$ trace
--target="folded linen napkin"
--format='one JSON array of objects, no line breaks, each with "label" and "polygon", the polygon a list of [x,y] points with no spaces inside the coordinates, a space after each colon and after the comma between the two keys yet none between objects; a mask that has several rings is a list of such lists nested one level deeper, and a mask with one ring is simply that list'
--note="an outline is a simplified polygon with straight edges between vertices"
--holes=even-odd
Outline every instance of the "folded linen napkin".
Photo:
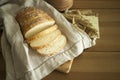
[{"label": "folded linen napkin", "polygon": [[[2,38],[1,42],[2,47],[2,51],[6,64],[6,80],[39,80],[43,78],[49,74],[59,66],[69,60],[71,60],[76,57],[80,55],[83,51],[83,50],[92,46],[93,44],[92,40],[89,37],[83,30],[79,30],[79,31],[70,23],[65,19],[63,15],[62,15],[55,9],[50,5],[44,1],[42,0],[23,0],[22,2],[18,0],[18,2],[16,2],[21,4],[12,3],[8,4],[7,4],[1,7],[0,6],[1,15],[3,19],[4,26]],[[52,17],[54,18],[60,29],[64,35],[66,35],[68,42],[67,40],[67,44],[64,50],[64,51],[61,52],[53,56],[49,57],[42,57],[36,52],[32,50],[24,40],[18,24],[16,20],[15,21],[16,12],[20,9],[28,6],[34,6],[46,12]]]}]

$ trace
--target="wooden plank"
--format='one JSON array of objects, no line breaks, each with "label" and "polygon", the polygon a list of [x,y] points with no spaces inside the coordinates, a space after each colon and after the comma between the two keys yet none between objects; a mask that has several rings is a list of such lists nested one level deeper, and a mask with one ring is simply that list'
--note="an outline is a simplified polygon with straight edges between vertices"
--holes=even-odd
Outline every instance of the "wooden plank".
[{"label": "wooden plank", "polygon": [[[83,1],[120,1],[118,0],[80,0]],[[80,1],[78,0],[73,0],[76,1]]]},{"label": "wooden plank", "polygon": [[57,80],[55,79],[60,80],[119,80],[120,78],[120,52],[85,52],[82,54],[74,60],[74,61],[71,72],[69,74],[65,74],[58,72],[55,71],[53,72],[42,80]]},{"label": "wooden plank", "polygon": [[92,8],[93,12],[98,13],[98,15],[100,22],[120,22],[120,9],[93,9]]},{"label": "wooden plank", "polygon": [[74,60],[71,72],[120,72],[120,52],[85,52],[82,54]]},{"label": "wooden plank", "polygon": [[120,80],[120,73],[105,72],[74,72],[69,74],[65,74],[58,72],[55,71],[50,75],[41,80]]},{"label": "wooden plank", "polygon": [[114,8],[112,9],[116,8],[120,8],[120,1],[113,1],[115,0],[109,1],[100,1],[102,0],[96,1],[94,0],[90,1],[92,0],[84,1],[78,0],[74,0],[74,3],[73,8],[85,8],[83,9],[88,8],[95,8],[93,9],[100,8]]},{"label": "wooden plank", "polygon": [[97,40],[97,42],[96,46],[93,47],[86,50],[87,51],[92,51],[92,52],[96,51],[94,52],[98,51],[96,52],[101,51],[99,52],[104,51],[106,51],[104,52],[109,51],[116,51],[114,52],[119,51],[120,51],[120,36],[119,38],[120,34],[120,30],[119,32],[120,28],[120,23],[101,23],[100,26],[100,38],[101,39]]}]

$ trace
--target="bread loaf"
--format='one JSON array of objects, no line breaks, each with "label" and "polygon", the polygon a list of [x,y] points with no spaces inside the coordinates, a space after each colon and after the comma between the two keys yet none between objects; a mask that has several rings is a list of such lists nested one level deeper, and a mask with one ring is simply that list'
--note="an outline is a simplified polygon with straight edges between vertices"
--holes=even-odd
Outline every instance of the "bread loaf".
[{"label": "bread loaf", "polygon": [[28,7],[26,8],[25,8],[19,11],[16,17],[16,19],[19,23],[21,27],[23,34],[26,39],[30,37],[43,30],[49,27],[49,26],[53,26],[51,25],[55,24],[55,21],[47,14],[41,10],[38,9],[34,7]]},{"label": "bread loaf", "polygon": [[48,56],[59,53],[60,51],[60,50],[64,49],[65,46],[67,41],[66,37],[62,34],[57,25],[56,23],[55,25],[55,20],[48,15],[48,14],[41,10],[34,7],[27,7],[23,9],[22,9],[18,12],[16,16],[16,20],[17,20],[19,24],[24,37],[24,38],[28,44],[29,44],[31,48],[35,50],[41,55]]}]

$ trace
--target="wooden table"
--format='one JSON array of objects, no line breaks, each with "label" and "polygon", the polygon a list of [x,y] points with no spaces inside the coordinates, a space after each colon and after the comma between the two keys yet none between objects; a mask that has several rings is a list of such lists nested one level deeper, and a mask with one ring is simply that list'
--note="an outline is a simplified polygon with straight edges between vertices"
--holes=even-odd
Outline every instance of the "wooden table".
[{"label": "wooden table", "polygon": [[[120,0],[74,0],[74,3],[73,8],[82,9],[91,9],[97,13],[99,13],[100,25],[100,33],[101,37],[98,41],[97,39],[97,45],[91,48],[84,51],[84,53],[75,59],[70,73],[69,74],[65,74],[57,71],[52,72],[52,73],[43,79],[44,80],[120,80]],[[0,55],[0,80],[5,80],[5,64],[1,54]]]}]

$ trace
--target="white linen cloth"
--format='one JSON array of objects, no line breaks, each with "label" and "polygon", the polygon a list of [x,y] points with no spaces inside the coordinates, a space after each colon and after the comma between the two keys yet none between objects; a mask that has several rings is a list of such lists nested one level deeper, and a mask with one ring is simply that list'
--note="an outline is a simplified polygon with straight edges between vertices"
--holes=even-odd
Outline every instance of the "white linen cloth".
[{"label": "white linen cloth", "polygon": [[[3,33],[1,41],[2,48],[2,52],[6,63],[6,80],[40,80],[42,79],[49,74],[58,67],[62,64],[69,60],[70,60],[78,56],[82,53],[84,49],[91,47],[93,45],[92,41],[87,34],[83,31],[79,31],[73,27],[73,25],[68,22],[57,10],[43,0],[22,0],[18,0],[19,5],[15,3],[13,3],[7,4],[1,7],[0,8],[0,12],[3,19],[4,26]],[[67,44],[64,50],[57,54],[53,56],[49,57],[41,57],[36,51],[32,50],[24,40],[18,24],[16,20],[15,21],[16,12],[20,9],[24,7],[28,7],[29,6],[34,6],[48,13],[51,17],[55,19],[57,25],[58,23],[59,27],[59,28],[62,32],[67,38]]]}]

